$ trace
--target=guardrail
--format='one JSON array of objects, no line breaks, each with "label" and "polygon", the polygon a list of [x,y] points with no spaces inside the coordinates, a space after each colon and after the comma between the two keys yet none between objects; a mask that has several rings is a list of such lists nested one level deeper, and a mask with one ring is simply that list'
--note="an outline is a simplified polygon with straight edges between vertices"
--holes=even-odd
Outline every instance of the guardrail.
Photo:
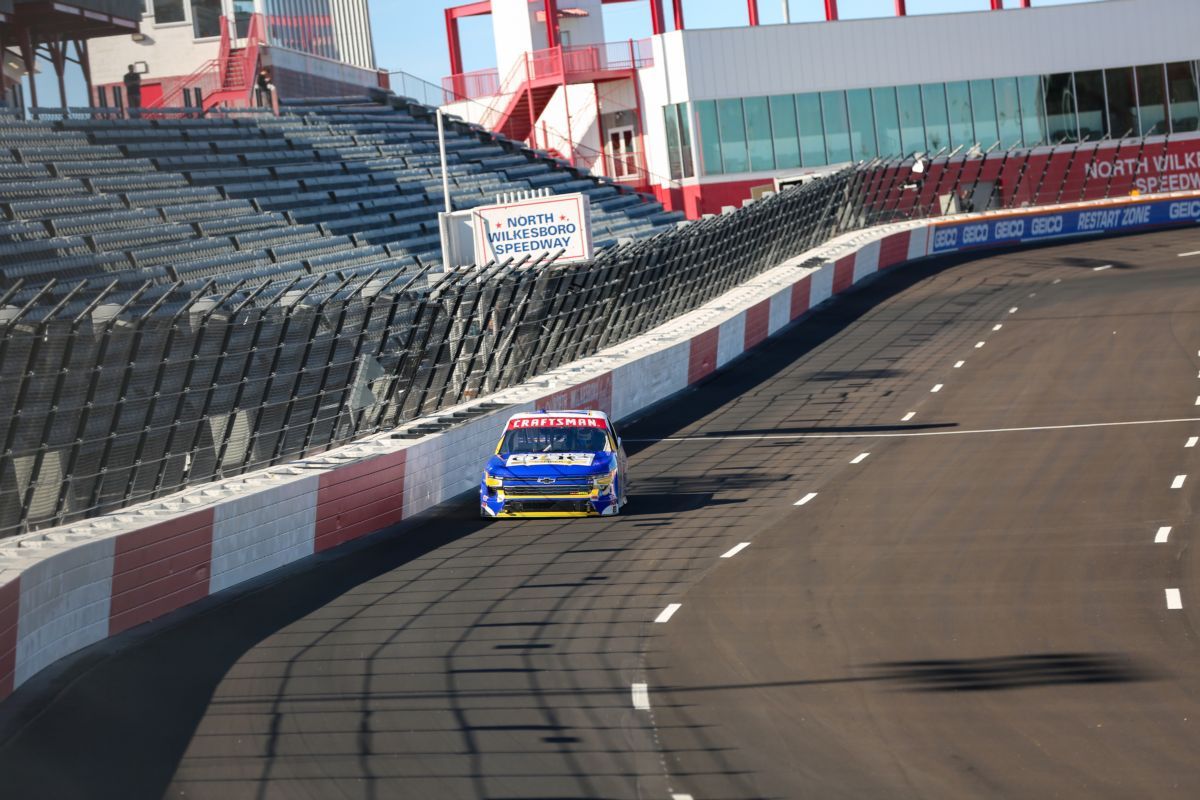
[{"label": "guardrail", "polygon": [[[844,232],[890,221],[936,216],[945,197],[969,198],[1002,208],[1031,195],[985,180],[990,175],[1020,174],[1016,185],[1041,186],[1064,175],[1055,157],[1092,165],[1090,175],[1107,173],[1098,166],[1138,148],[1170,151],[1167,142],[1119,144],[1104,156],[1083,149],[938,162],[916,175],[912,161],[862,164],[727,214],[603,251],[591,263],[569,266],[524,261],[487,264],[447,275],[427,289],[410,276],[361,271],[240,285],[221,296],[148,285],[120,304],[107,302],[104,281],[46,286],[0,316],[0,428],[0,537],[67,523],[223,478],[317,453],[430,412],[489,394],[648,330],[697,307],[739,283]],[[1109,178],[1085,193],[1125,193],[1128,185]],[[7,306],[18,287],[10,286],[0,303]],[[1078,199],[1063,187],[1055,199]]]}]

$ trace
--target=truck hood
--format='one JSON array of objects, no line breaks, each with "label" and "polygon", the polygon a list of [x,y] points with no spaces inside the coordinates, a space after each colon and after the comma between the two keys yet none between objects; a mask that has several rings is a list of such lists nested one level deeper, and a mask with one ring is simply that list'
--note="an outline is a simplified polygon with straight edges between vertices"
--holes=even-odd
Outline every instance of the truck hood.
[{"label": "truck hood", "polygon": [[504,478],[568,477],[577,477],[606,474],[612,471],[616,465],[615,453],[605,452],[593,453],[539,453],[503,454],[492,456],[487,465],[487,471],[494,476]]}]

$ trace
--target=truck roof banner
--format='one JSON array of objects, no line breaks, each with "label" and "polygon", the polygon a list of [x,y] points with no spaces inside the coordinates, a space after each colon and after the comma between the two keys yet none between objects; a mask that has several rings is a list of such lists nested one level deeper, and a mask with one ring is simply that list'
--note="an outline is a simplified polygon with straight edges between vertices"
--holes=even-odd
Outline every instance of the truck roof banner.
[{"label": "truck roof banner", "polygon": [[581,193],[537,197],[475,208],[471,210],[474,227],[474,252],[476,264],[491,260],[502,261],[527,257],[534,259],[563,251],[556,263],[566,263],[590,260],[593,254],[591,231],[590,206],[586,196]]}]

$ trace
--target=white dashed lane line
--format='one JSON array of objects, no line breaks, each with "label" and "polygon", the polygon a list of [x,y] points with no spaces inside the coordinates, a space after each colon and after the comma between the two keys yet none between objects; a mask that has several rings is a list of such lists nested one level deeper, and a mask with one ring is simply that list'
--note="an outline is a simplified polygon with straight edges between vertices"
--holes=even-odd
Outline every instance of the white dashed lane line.
[{"label": "white dashed lane line", "polygon": [[1176,475],[1171,485],[1171,489],[1179,489],[1183,487],[1185,481],[1187,476],[1182,474],[1180,475]]},{"label": "white dashed lane line", "polygon": [[1167,543],[1172,530],[1172,526],[1163,526],[1158,529],[1155,538],[1155,543]]},{"label": "white dashed lane line", "polygon": [[965,361],[962,360],[955,362],[954,367],[955,369],[959,369],[965,365]]},{"label": "white dashed lane line", "polygon": [[902,421],[906,422],[909,421],[915,417],[915,412],[910,411],[902,417]]},{"label": "white dashed lane line", "polygon": [[748,542],[742,542],[732,548],[720,556],[720,558],[727,559],[735,556],[751,544]]},{"label": "white dashed lane line", "polygon": [[654,620],[655,623],[667,623],[675,613],[681,608],[681,604],[677,603],[672,603],[667,606]]},{"label": "white dashed lane line", "polygon": [[647,683],[634,683],[631,688],[632,701],[634,709],[641,710],[650,710],[650,704]]},{"label": "white dashed lane line", "polygon": [[1011,307],[1008,312],[1009,314],[1013,314],[1017,312],[1018,311],[1018,307]]},{"label": "white dashed lane line", "polygon": [[850,463],[853,464],[858,464],[865,460],[870,454],[869,452],[864,452],[856,456]]},{"label": "white dashed lane line", "polygon": [[1188,438],[1185,444],[1185,448],[1194,448],[1200,440],[1200,437],[1193,436]]},{"label": "white dashed lane line", "polygon": [[995,324],[992,330],[994,331],[998,331],[1002,329],[1003,325],[1001,324]]},{"label": "white dashed lane line", "polygon": [[1200,255],[1200,251],[1191,251],[1187,252],[1178,254],[1179,257],[1189,257],[1193,256]]},{"label": "white dashed lane line", "polygon": [[811,491],[799,500],[794,503],[795,506],[802,506],[806,504],[817,496],[817,493]]},{"label": "white dashed lane line", "polygon": [[978,349],[984,347],[985,343],[984,341],[980,341],[975,344],[975,348]]},{"label": "white dashed lane line", "polygon": [[671,796],[673,800],[693,800],[692,795],[688,794],[683,794],[675,793]]},{"label": "white dashed lane line", "polygon": [[1112,263],[1107,265],[1099,266],[1093,268],[1093,271],[1101,271],[1113,268]]},{"label": "white dashed lane line", "polygon": [[1183,608],[1180,591],[1178,588],[1169,588],[1165,590],[1166,603],[1169,610],[1180,610]]},{"label": "white dashed lane line", "polygon": [[1196,406],[1200,406],[1200,396],[1197,396],[1195,403]]},{"label": "white dashed lane line", "polygon": [[940,392],[943,387],[943,384],[938,383],[940,384],[936,384],[931,390],[931,393],[936,393]]}]

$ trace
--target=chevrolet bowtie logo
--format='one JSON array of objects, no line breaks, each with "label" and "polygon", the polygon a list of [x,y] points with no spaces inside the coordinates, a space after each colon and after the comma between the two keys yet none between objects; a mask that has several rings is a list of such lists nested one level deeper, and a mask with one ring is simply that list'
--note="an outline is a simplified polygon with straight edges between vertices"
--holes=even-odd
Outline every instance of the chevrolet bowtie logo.
[{"label": "chevrolet bowtie logo", "polygon": [[555,478],[543,477],[538,479],[539,484],[552,484],[555,482]]}]

